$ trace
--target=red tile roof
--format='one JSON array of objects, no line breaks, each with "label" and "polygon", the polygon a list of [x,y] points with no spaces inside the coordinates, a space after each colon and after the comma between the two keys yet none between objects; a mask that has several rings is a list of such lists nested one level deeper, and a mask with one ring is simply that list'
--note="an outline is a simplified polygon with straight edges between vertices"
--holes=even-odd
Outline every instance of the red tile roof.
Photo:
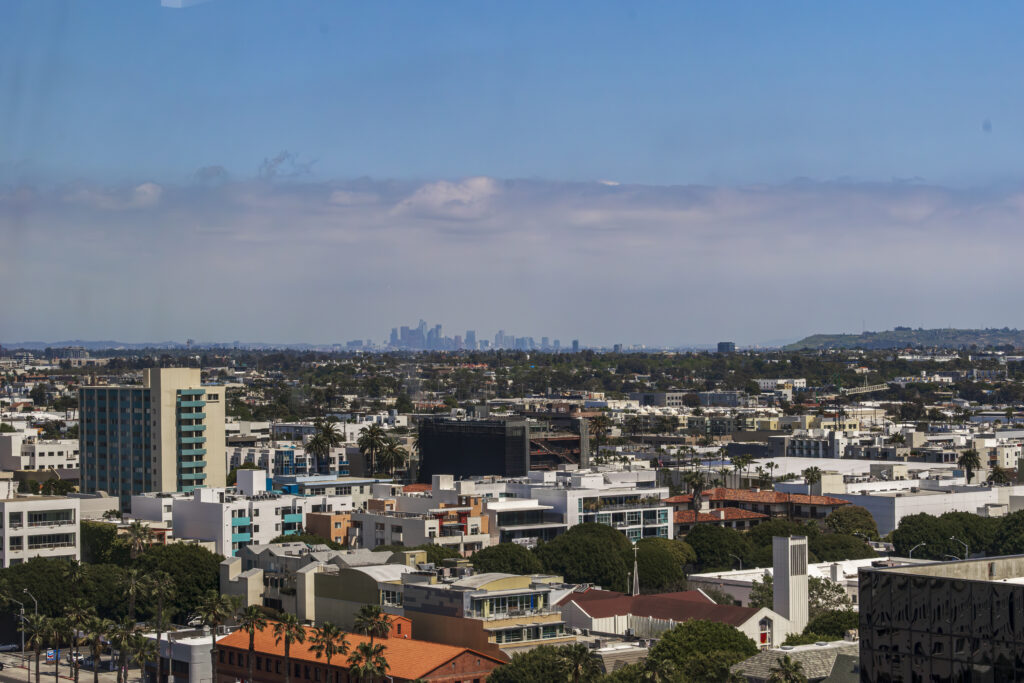
[{"label": "red tile roof", "polygon": [[[501,663],[498,659],[467,648],[405,638],[378,638],[374,641],[385,646],[384,656],[389,664],[389,673],[392,677],[413,680],[423,677],[460,655],[470,651],[477,656]],[[255,634],[254,646],[257,652],[284,657],[284,643],[277,644],[273,631],[273,621],[269,621],[268,626]],[[323,659],[318,660],[309,647],[313,629],[306,626],[306,643],[291,643],[289,656],[294,660],[325,663]],[[218,646],[249,650],[248,633],[242,630],[238,630],[218,641]],[[368,637],[352,633],[345,633],[345,638],[353,652],[359,644],[370,641]],[[331,663],[347,667],[347,657],[340,657]]]},{"label": "red tile roof", "polygon": [[698,591],[632,596],[606,591],[591,590],[581,594],[573,593],[560,601],[560,605],[574,603],[589,616],[596,619],[629,614],[678,622],[699,619],[740,626],[760,610],[753,608],[716,604]]},{"label": "red tile roof", "polygon": [[403,486],[403,493],[429,492],[432,490],[432,485],[424,483],[414,483]]},{"label": "red tile roof", "polygon": [[[828,496],[822,496],[802,494],[795,494],[773,491],[755,491],[740,489],[715,488],[706,490],[701,494],[701,499],[707,501],[744,502],[768,504],[782,504],[789,503],[809,505],[821,505],[825,506],[849,504],[848,501]],[[667,504],[678,504],[691,503],[693,498],[691,494],[686,494],[664,499]]]},{"label": "red tile roof", "polygon": [[[698,523],[706,523],[728,521],[750,520],[757,519],[769,519],[767,514],[755,512],[733,507],[715,508],[711,513],[701,512],[697,518]],[[695,515],[694,510],[677,510],[674,514],[674,522],[677,524],[693,524]],[[722,516],[718,515],[722,512]]]}]

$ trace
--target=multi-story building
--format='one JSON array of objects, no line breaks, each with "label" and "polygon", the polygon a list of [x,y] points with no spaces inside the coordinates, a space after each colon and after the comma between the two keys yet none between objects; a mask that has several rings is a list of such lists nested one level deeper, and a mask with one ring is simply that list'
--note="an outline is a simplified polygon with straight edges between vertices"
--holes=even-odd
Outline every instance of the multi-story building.
[{"label": "multi-story building", "polygon": [[72,439],[47,440],[21,433],[0,434],[0,469],[9,471],[26,470],[31,471],[77,469],[79,465],[79,441]]},{"label": "multi-story building", "polygon": [[326,495],[351,496],[355,507],[362,508],[373,496],[373,485],[382,482],[391,481],[372,478],[325,475],[312,475],[308,476],[294,475],[282,475],[274,478],[273,482],[274,488],[284,493],[299,496],[321,496]]},{"label": "multi-story building", "polygon": [[691,392],[634,392],[629,395],[631,400],[638,401],[641,406],[676,407],[681,407],[686,406],[685,397],[689,395],[692,396]]},{"label": "multi-story building", "polygon": [[444,503],[419,511],[398,511],[395,499],[372,499],[368,501],[366,511],[353,511],[348,531],[350,547],[372,549],[382,545],[415,546],[425,544],[434,544],[455,549],[461,554],[468,556],[474,552],[490,545],[489,519],[483,512],[483,501],[478,497],[467,496],[453,505]]},{"label": "multi-story building", "polygon": [[132,496],[131,514],[133,518],[170,524],[175,538],[212,542],[217,552],[225,556],[234,556],[240,548],[253,544],[265,544],[279,536],[297,534],[303,532],[305,515],[311,512],[328,513],[352,509],[352,497],[335,495],[301,496],[282,494],[268,490],[266,474],[259,470],[239,470],[236,489],[199,488],[189,493],[173,492]]},{"label": "multi-story building", "polygon": [[[288,475],[310,476],[317,475],[315,461],[305,451],[301,444],[291,443],[272,446],[240,446],[227,448],[227,465],[229,470],[244,465],[254,465],[264,470],[274,477]],[[339,476],[346,476],[350,473],[347,451],[344,447],[331,448],[328,458],[328,467],[331,472]]]},{"label": "multi-story building", "polygon": [[21,563],[36,557],[76,560],[80,559],[80,520],[78,499],[46,496],[12,497],[0,500],[0,565],[4,568]]},{"label": "multi-story building", "polygon": [[190,492],[199,487],[222,487],[225,483],[224,388],[201,385],[201,370],[189,368],[144,369],[142,386],[97,386],[80,388],[80,448],[83,492],[105,491],[119,498],[122,508],[127,508],[133,495],[158,491]]},{"label": "multi-story building", "polygon": [[1013,556],[884,568],[864,568],[860,570],[860,647],[861,681],[1024,681],[1024,621],[1024,556]]}]

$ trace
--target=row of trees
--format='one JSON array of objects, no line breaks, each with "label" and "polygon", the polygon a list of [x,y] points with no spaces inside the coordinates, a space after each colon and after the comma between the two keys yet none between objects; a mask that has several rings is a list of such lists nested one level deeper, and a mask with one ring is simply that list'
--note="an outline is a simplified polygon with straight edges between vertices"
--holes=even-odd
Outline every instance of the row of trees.
[{"label": "row of trees", "polygon": [[890,535],[898,555],[940,560],[982,553],[992,556],[1010,555],[1024,553],[1024,511],[1019,511],[999,518],[982,517],[968,512],[948,512],[938,516],[922,513],[902,518],[897,528]]},{"label": "row of trees", "polygon": [[[409,458],[408,450],[395,438],[391,436],[377,423],[362,428],[357,444],[361,454],[366,460],[368,473],[378,473],[378,466],[393,476],[396,470],[403,469]],[[315,422],[316,430],[304,445],[305,452],[315,460],[317,472],[327,473],[331,449],[340,446],[344,441],[342,434],[338,431],[336,423],[325,419],[320,419]]]}]

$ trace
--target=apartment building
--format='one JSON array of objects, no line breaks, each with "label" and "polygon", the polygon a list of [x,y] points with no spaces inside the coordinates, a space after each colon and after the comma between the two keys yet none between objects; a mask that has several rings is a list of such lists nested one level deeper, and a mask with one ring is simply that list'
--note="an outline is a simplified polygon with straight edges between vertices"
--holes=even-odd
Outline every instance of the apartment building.
[{"label": "apartment building", "polygon": [[36,557],[76,560],[80,559],[80,511],[78,499],[46,496],[8,497],[0,501],[0,565],[4,568],[19,564]]},{"label": "apartment building", "polygon": [[79,465],[79,441],[72,439],[44,440],[36,436],[20,433],[0,434],[0,469],[7,471],[38,471],[76,469]]},{"label": "apartment building", "polygon": [[233,489],[201,488],[188,493],[171,492],[133,496],[131,514],[133,518],[170,524],[175,538],[213,542],[216,552],[226,556],[233,556],[243,547],[254,544],[266,544],[278,536],[297,534],[303,532],[305,515],[312,512],[329,513],[352,509],[352,497],[335,495],[301,496],[282,494],[269,490],[265,472],[258,470],[239,470],[237,487]]},{"label": "apartment building", "polygon": [[79,450],[81,455],[83,492],[105,491],[119,498],[122,509],[127,509],[132,496],[149,492],[190,492],[199,487],[221,487],[225,485],[224,387],[201,385],[201,370],[190,368],[154,368],[143,371],[142,386],[85,386],[79,390],[80,420]]},{"label": "apartment building", "polygon": [[[245,465],[254,465],[268,472],[272,477],[283,476],[317,476],[316,462],[306,453],[301,443],[291,443],[272,446],[233,446],[226,449],[227,466],[229,470]],[[346,447],[331,448],[328,458],[328,467],[333,476],[349,476],[349,461]]]},{"label": "apartment building", "polygon": [[444,503],[419,511],[401,511],[396,508],[396,499],[370,499],[365,509],[352,512],[348,533],[349,547],[370,549],[383,545],[415,546],[428,543],[453,548],[466,557],[490,544],[489,519],[483,512],[483,501],[480,497],[466,496],[452,504]]}]

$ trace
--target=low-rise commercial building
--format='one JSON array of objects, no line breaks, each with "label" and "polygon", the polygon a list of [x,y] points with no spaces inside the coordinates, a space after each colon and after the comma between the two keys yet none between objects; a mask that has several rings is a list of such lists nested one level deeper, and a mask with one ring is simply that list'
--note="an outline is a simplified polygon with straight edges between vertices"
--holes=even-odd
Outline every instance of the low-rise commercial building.
[{"label": "low-rise commercial building", "polygon": [[79,501],[74,498],[50,496],[25,496],[0,499],[0,566],[7,568],[37,557],[76,560],[80,559],[80,522]]}]

